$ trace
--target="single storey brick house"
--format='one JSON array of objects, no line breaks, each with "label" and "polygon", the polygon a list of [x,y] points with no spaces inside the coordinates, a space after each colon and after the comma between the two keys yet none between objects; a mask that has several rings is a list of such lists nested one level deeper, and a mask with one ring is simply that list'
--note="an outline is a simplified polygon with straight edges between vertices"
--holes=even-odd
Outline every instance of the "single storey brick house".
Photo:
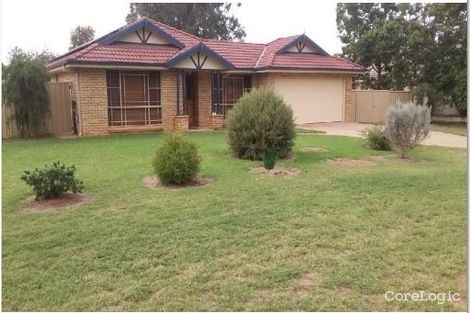
[{"label": "single storey brick house", "polygon": [[159,22],[146,18],[142,18],[102,37],[81,46],[51,61],[47,66],[53,82],[70,82],[72,86],[72,97],[76,105],[79,135],[103,135],[118,132],[160,130],[164,129],[183,130],[190,128],[203,128],[214,129],[222,127],[227,112],[243,94],[253,88],[269,88],[281,95],[294,111],[297,123],[339,121],[351,121],[353,117],[351,84],[353,75],[364,71],[363,67],[330,55],[305,35],[300,35],[277,39],[267,44],[261,44],[202,39]]}]

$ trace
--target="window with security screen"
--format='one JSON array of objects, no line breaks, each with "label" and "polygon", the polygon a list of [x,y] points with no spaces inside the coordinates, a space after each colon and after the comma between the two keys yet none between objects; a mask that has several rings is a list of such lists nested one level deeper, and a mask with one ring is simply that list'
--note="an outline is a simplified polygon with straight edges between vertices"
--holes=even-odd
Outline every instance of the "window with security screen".
[{"label": "window with security screen", "polygon": [[125,71],[109,70],[107,74],[108,119],[109,126],[157,125],[162,123],[161,104],[160,72],[155,71]]}]

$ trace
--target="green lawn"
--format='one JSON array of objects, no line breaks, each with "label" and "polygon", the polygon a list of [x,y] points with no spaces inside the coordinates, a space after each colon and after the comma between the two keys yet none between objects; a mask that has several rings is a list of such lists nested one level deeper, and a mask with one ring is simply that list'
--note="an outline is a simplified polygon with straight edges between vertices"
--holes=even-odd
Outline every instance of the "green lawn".
[{"label": "green lawn", "polygon": [[432,131],[438,131],[442,132],[447,133],[464,136],[467,136],[467,124],[463,123],[433,123],[431,127]]},{"label": "green lawn", "polygon": [[[211,186],[179,190],[150,190],[142,185],[142,178],[152,173],[151,162],[155,149],[162,141],[163,135],[156,134],[73,139],[9,140],[3,142],[3,237],[3,273],[2,280],[3,310],[33,311],[78,310],[186,311],[203,310],[281,310],[366,310],[463,310],[461,304],[426,302],[386,302],[384,296],[385,291],[408,292],[423,290],[428,292],[465,291],[459,282],[466,270],[466,150],[434,147],[421,147],[412,152],[415,161],[404,161],[391,157],[372,157],[391,153],[374,152],[365,148],[359,139],[304,133],[298,135],[293,157],[280,165],[300,168],[302,172],[299,176],[281,177],[261,176],[248,170],[257,163],[230,158],[222,131],[211,133],[190,133],[190,138],[199,144],[203,160],[201,174],[215,179]],[[33,194],[19,178],[23,170],[38,167],[57,159],[77,165],[77,172],[96,201],[68,211],[43,213],[27,213],[17,209],[20,202]],[[334,165],[327,159],[344,157],[373,160],[373,165],[356,168]],[[302,147],[323,147],[328,152],[302,152]]]}]

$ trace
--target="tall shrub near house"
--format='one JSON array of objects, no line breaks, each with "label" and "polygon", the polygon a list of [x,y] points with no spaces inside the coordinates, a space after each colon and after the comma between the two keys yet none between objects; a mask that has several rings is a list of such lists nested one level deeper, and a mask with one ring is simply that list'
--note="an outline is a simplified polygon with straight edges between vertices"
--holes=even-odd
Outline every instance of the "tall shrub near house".
[{"label": "tall shrub near house", "polygon": [[385,134],[388,137],[393,148],[399,152],[401,158],[405,158],[408,152],[422,142],[428,135],[430,130],[431,116],[431,108],[426,105],[427,100],[425,98],[422,105],[418,105],[415,100],[405,103],[398,103],[387,110],[385,121]]},{"label": "tall shrub near house", "polygon": [[243,96],[229,113],[227,126],[228,132],[228,142],[231,150],[236,157],[244,159],[255,160],[261,160],[268,155],[274,155],[280,158],[288,156],[292,149],[294,143],[295,133],[295,126],[292,109],[286,104],[283,99],[270,90],[254,90]]},{"label": "tall shrub near house", "polygon": [[12,109],[13,114],[12,118],[16,123],[19,135],[23,137],[40,135],[44,133],[49,112],[49,108],[47,84],[49,79],[48,75],[40,58],[34,55],[26,53],[19,49],[14,49],[11,54],[10,62],[4,69],[3,91],[6,102]]}]

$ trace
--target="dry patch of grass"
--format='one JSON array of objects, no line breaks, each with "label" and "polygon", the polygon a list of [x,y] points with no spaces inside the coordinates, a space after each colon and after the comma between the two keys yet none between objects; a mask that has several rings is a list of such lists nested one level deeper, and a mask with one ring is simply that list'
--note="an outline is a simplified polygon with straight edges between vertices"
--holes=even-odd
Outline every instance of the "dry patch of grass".
[{"label": "dry patch of grass", "polygon": [[20,210],[24,212],[33,213],[46,212],[66,210],[71,209],[83,204],[87,203],[91,203],[94,199],[91,195],[84,193],[79,193],[75,194],[71,193],[67,193],[62,196],[58,198],[47,199],[41,200],[36,200],[34,196],[30,197],[23,201],[19,207]]},{"label": "dry patch of grass", "polygon": [[320,147],[306,147],[301,150],[303,152],[327,152],[329,151],[325,149]]},{"label": "dry patch of grass", "polygon": [[333,165],[336,165],[348,167],[357,168],[371,166],[375,164],[375,162],[366,160],[353,159],[347,158],[334,158],[336,159],[331,159],[327,162]]},{"label": "dry patch of grass", "polygon": [[265,167],[256,167],[252,169],[252,172],[264,175],[273,176],[293,176],[297,175],[301,173],[301,170],[297,168],[293,168],[277,167],[273,169],[269,170],[264,168]]},{"label": "dry patch of grass", "polygon": [[160,181],[157,176],[145,176],[142,181],[145,186],[150,189],[155,190],[167,189],[170,190],[180,190],[184,188],[193,187],[201,187],[209,185],[213,183],[213,179],[206,177],[198,176],[194,178],[191,182],[185,184],[177,185],[163,185]]}]

